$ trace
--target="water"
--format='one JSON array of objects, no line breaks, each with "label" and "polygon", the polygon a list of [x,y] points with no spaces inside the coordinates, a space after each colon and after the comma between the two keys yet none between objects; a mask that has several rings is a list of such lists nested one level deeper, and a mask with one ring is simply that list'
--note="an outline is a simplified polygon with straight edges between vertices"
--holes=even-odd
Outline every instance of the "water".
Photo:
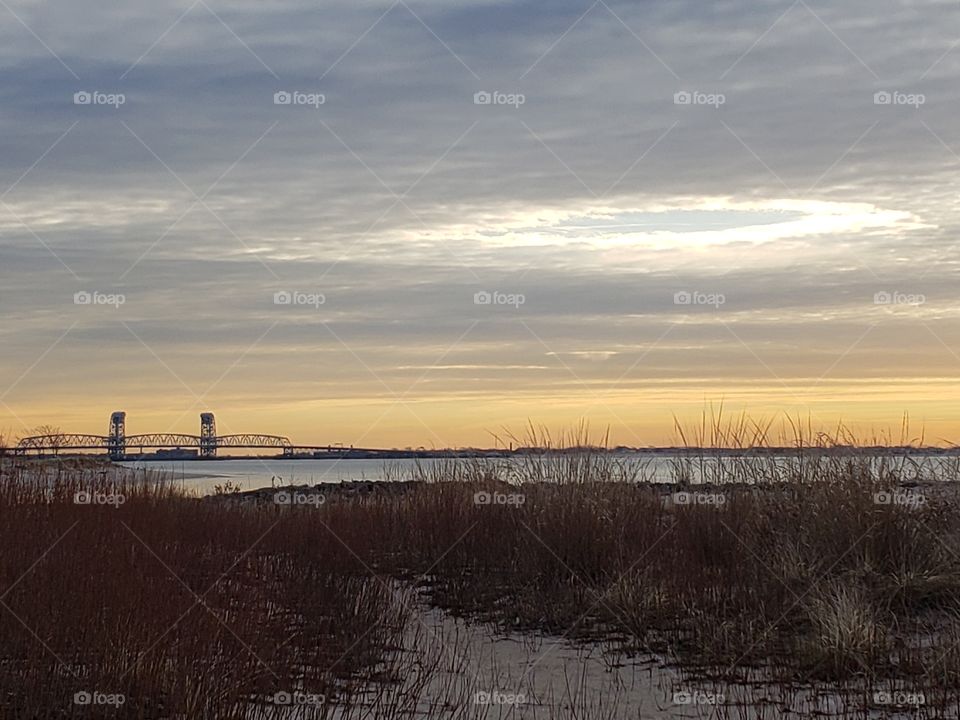
[{"label": "water", "polygon": [[[448,459],[411,458],[407,459],[284,459],[131,461],[122,464],[127,467],[163,472],[172,479],[182,483],[183,487],[211,494],[216,486],[229,482],[246,490],[270,487],[276,484],[303,484],[338,483],[344,481],[394,481],[411,479],[415,473],[429,476],[433,467],[459,461]],[[669,482],[673,480],[671,456],[642,453],[623,453],[614,460],[636,472],[637,478],[654,482]],[[491,458],[478,460],[465,460],[461,462],[486,462],[501,465],[523,463],[520,459]]]},{"label": "water", "polygon": [[[409,479],[419,470],[427,475],[434,466],[458,461],[422,458],[418,459],[266,459],[127,462],[125,466],[163,472],[187,488],[205,494],[228,482],[246,491],[276,484],[303,484],[338,483],[344,481],[392,481]],[[847,461],[841,456],[810,454],[800,461],[796,455],[771,455],[763,457],[709,456],[702,458],[665,453],[633,452],[604,456],[602,462],[615,463],[626,469],[625,475],[633,479],[651,482],[674,482],[681,478],[694,482],[745,482],[785,479],[799,470],[804,477],[814,477],[817,467],[832,467]],[[894,472],[898,479],[910,481],[955,480],[960,476],[960,457],[952,454],[913,453],[908,455],[885,455],[879,454],[866,456],[875,473]],[[522,468],[528,462],[537,463],[541,461],[516,457],[508,459],[466,460],[459,462],[486,462]],[[562,456],[554,456],[553,462],[560,466],[564,463]],[[520,477],[531,477],[520,470]]]},{"label": "water", "polygon": [[429,468],[437,460],[427,459],[401,459],[391,460],[369,459],[324,459],[316,460],[262,459],[221,460],[126,462],[124,466],[161,472],[182,483],[185,488],[211,493],[217,485],[223,485],[229,481],[234,486],[240,485],[243,491],[272,486],[276,477],[276,484],[313,484],[363,480],[382,481],[408,479],[419,462],[422,468]]}]

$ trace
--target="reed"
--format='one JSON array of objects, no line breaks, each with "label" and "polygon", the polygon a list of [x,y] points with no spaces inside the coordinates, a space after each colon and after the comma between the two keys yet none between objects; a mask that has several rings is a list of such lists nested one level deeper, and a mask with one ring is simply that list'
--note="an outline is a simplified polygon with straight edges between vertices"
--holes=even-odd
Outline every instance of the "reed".
[{"label": "reed", "polygon": [[[922,693],[928,717],[956,713],[960,680],[960,503],[952,459],[881,458],[849,445],[846,434],[817,435],[796,424],[791,456],[766,452],[771,426],[738,419],[695,436],[718,444],[717,449],[689,447],[671,483],[644,483],[645,469],[590,442],[585,426],[556,442],[537,429],[526,438],[530,449],[515,458],[453,461],[418,467],[401,491],[329,495],[326,502],[294,506],[248,500],[228,486],[211,498],[193,497],[166,478],[82,459],[38,462],[0,458],[0,712],[10,717],[71,718],[76,692],[123,693],[123,717],[271,718],[277,693],[299,693],[327,700],[289,717],[382,717],[395,717],[416,708],[421,717],[482,717],[479,709],[462,704],[463,688],[446,687],[448,702],[437,702],[435,679],[453,663],[418,626],[425,601],[453,615],[510,631],[561,636],[579,643],[601,643],[611,657],[656,657],[673,666],[686,682],[723,684],[735,700],[718,713],[725,717],[776,717],[753,689],[812,712],[818,688],[844,694],[851,718],[876,703],[875,693]],[[88,717],[111,716],[107,709],[87,707]]]}]

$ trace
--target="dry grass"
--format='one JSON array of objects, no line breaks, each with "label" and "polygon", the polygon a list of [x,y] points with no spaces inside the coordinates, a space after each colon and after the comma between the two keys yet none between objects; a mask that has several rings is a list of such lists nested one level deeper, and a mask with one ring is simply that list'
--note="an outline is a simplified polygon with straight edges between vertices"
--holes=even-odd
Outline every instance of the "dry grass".
[{"label": "dry grass", "polygon": [[[324,694],[345,714],[370,706],[370,687],[378,687],[375,717],[393,717],[417,705],[444,659],[424,668],[400,649],[409,638],[414,602],[398,588],[417,586],[430,601],[452,613],[509,628],[604,642],[614,656],[649,652],[675,664],[688,677],[732,684],[758,677],[786,698],[824,683],[864,688],[858,707],[870,705],[868,689],[907,688],[924,693],[927,711],[945,713],[956,707],[960,668],[960,504],[953,484],[929,484],[931,472],[950,480],[950,466],[837,451],[835,440],[820,438],[820,447],[803,441],[794,458],[758,452],[681,457],[678,476],[732,480],[734,484],[658,486],[634,481],[643,474],[619,456],[586,450],[529,452],[515,461],[481,460],[424,465],[406,492],[332,497],[325,505],[296,507],[190,498],[149,476],[129,477],[94,463],[0,463],[0,709],[30,709],[17,717],[73,717],[72,694],[95,689],[126,695],[122,717],[269,717],[264,699],[281,690]],[[915,480],[922,464],[924,503],[878,502],[877,493],[905,493],[899,478]],[[74,502],[76,492],[123,493],[118,507]],[[446,706],[429,717],[471,717],[476,708]],[[711,495],[713,501],[686,504],[672,500],[679,491]],[[314,713],[325,718],[331,703]]]},{"label": "dry grass", "polygon": [[[34,710],[17,717],[71,717],[82,709],[71,705],[74,693],[93,690],[126,696],[122,717],[244,717],[244,707],[252,698],[297,690],[334,697],[366,674],[379,671],[385,648],[398,642],[409,612],[380,579],[371,577],[364,566],[302,512],[281,513],[277,508],[250,510],[185,497],[165,486],[92,467],[51,465],[46,473],[22,467],[3,472],[0,484],[0,585],[3,589],[0,625],[3,670],[0,674],[0,707]],[[124,502],[113,504],[76,504],[76,494],[86,492]],[[108,708],[84,708],[93,717]]]}]

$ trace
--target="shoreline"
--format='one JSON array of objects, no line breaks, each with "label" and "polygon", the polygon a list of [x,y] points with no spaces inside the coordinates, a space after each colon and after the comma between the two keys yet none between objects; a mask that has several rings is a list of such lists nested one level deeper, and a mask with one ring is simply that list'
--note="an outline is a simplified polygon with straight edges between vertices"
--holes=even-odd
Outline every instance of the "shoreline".
[{"label": "shoreline", "polygon": [[153,454],[130,454],[122,460],[112,461],[106,453],[78,452],[61,452],[40,455],[14,452],[10,449],[0,453],[0,457],[28,460],[64,460],[87,459],[103,460],[117,464],[128,462],[171,463],[249,461],[266,461],[425,460],[521,460],[533,457],[583,455],[597,455],[614,459],[634,456],[647,457],[754,459],[805,457],[960,457],[960,446],[878,446],[832,446],[816,447],[763,446],[742,448],[665,446],[659,447],[623,447],[609,448],[588,446],[568,448],[532,447],[509,450],[493,449],[473,449],[403,450],[396,449],[360,450],[347,450],[330,452],[258,455],[221,455],[206,458],[191,454],[165,456]]}]

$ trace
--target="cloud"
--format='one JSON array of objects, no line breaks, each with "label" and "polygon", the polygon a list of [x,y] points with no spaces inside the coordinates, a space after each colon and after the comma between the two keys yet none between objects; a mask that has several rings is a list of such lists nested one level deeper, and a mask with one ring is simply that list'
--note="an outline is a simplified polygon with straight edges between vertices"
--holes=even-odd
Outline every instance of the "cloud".
[{"label": "cloud", "polygon": [[[0,32],[0,255],[0,301],[5,317],[0,369],[15,379],[74,321],[78,326],[10,395],[27,415],[31,397],[88,388],[87,406],[99,396],[150,393],[140,379],[164,358],[186,380],[214,380],[267,329],[273,327],[239,367],[244,384],[229,373],[212,398],[252,406],[272,386],[279,402],[293,402],[286,384],[334,381],[359,396],[383,391],[373,373],[404,385],[409,368],[436,366],[460,378],[449,385],[427,379],[416,392],[453,393],[458,383],[496,393],[532,388],[562,397],[584,380],[589,387],[675,376],[745,382],[843,372],[850,377],[943,377],[951,372],[956,329],[957,131],[959,51],[951,52],[957,9],[945,3],[803,4],[602,3],[596,4],[468,1],[235,4],[129,3],[105,24],[99,6],[77,3],[12,2]],[[272,293],[283,288],[326,294],[319,312],[275,307]],[[124,292],[129,302],[111,313],[72,305],[74,291]],[[478,289],[523,294],[528,301],[512,312],[472,304]],[[678,291],[724,294],[726,302],[718,313],[673,303]],[[929,297],[924,306],[876,308],[871,298],[884,289]],[[856,373],[837,360],[874,323]],[[75,92],[123,93],[120,106],[74,104]],[[275,92],[322,93],[322,105],[274,104]],[[875,104],[877,91],[923,95],[921,105]],[[523,104],[474,104],[478,91],[521,94]],[[676,103],[676,93],[723,96],[722,104]],[[650,348],[673,325],[685,337],[680,345]],[[340,357],[337,367],[312,368],[303,356]],[[927,353],[919,358],[899,341],[906,331]],[[542,383],[530,375],[546,364],[555,368]],[[691,346],[710,347],[710,354],[682,354]]]}]

